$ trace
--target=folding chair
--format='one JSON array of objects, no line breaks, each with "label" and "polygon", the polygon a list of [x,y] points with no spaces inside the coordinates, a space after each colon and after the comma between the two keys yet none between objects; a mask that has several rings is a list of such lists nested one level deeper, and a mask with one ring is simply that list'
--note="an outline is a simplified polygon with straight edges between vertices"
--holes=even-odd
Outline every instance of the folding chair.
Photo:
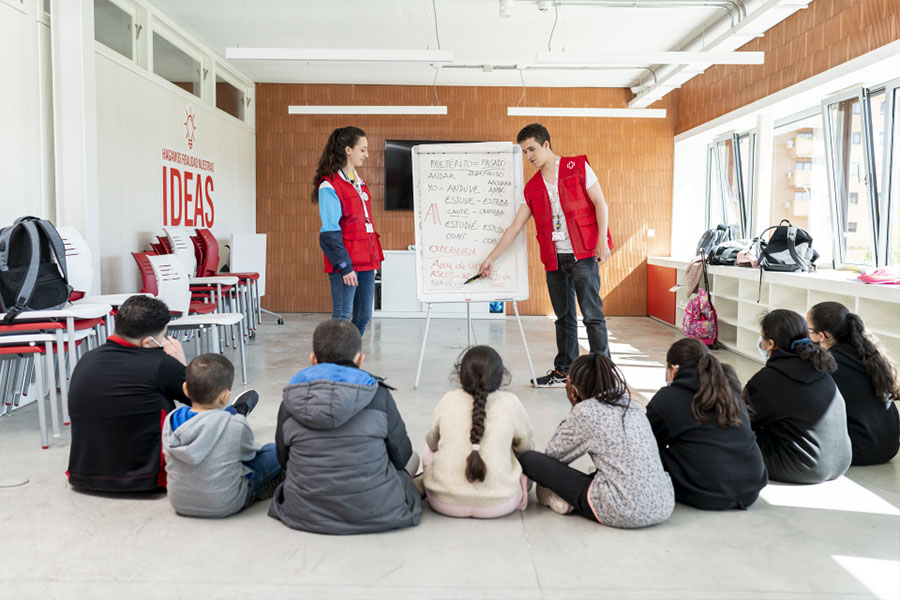
[{"label": "folding chair", "polygon": [[[169,330],[198,330],[214,337],[207,340],[207,347],[210,351],[214,347],[219,350],[218,327],[237,327],[243,384],[247,384],[245,357],[244,332],[243,325],[244,318],[242,313],[189,314],[191,310],[189,279],[188,272],[175,254],[174,255],[149,256],[148,259],[154,273],[159,293],[158,297],[166,303],[171,311],[185,315],[169,322]],[[198,353],[202,350],[201,336],[197,335]]]}]

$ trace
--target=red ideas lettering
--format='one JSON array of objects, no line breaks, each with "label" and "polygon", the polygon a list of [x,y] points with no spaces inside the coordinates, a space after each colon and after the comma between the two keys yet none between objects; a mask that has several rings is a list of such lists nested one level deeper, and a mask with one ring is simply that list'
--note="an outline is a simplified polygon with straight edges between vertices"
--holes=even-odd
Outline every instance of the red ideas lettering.
[{"label": "red ideas lettering", "polygon": [[168,148],[162,148],[161,153],[162,199],[162,208],[163,226],[177,226],[207,228],[212,228],[215,217],[214,195],[215,187],[214,180],[215,162]]}]

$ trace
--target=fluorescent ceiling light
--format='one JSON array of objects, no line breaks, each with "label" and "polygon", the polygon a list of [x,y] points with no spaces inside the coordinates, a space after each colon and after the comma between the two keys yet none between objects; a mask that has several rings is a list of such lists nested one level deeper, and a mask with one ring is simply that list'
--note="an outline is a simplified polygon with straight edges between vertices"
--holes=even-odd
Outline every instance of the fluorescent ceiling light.
[{"label": "fluorescent ceiling light", "polygon": [[622,65],[673,64],[698,64],[707,65],[714,64],[759,65],[764,64],[764,52],[751,52],[747,51],[737,52],[679,51],[597,51],[595,52],[538,52],[536,56],[536,62],[542,64]]},{"label": "fluorescent ceiling light", "polygon": [[349,105],[345,106],[331,105],[289,105],[288,114],[354,114],[377,115],[447,115],[447,106],[420,105],[394,106],[364,105]]},{"label": "fluorescent ceiling light", "polygon": [[508,107],[507,112],[508,116],[570,117],[595,117],[618,118],[666,118],[666,109],[644,109],[622,108],[580,108],[558,107]]},{"label": "fluorescent ceiling light", "polygon": [[310,48],[258,48],[228,47],[226,51],[226,59],[258,60],[332,61],[341,61],[356,62],[361,61],[372,62],[409,62],[448,63],[453,61],[453,52],[444,50],[390,49],[332,49]]}]

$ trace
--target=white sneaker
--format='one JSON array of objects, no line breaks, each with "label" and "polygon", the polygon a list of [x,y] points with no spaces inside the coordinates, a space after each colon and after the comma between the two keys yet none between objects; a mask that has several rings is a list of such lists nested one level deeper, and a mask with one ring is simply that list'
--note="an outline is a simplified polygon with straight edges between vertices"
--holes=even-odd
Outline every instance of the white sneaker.
[{"label": "white sneaker", "polygon": [[556,513],[564,515],[574,511],[574,508],[550,489],[539,485],[536,485],[536,495],[538,503],[548,507]]}]

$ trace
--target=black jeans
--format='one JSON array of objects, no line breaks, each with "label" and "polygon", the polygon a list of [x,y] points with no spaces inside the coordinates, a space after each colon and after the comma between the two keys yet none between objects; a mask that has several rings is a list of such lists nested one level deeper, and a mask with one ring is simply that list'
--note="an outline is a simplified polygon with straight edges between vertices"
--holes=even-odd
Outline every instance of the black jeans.
[{"label": "black jeans", "polygon": [[595,256],[576,261],[574,254],[557,254],[558,270],[546,272],[547,285],[553,310],[557,318],[555,322],[558,353],[554,361],[554,367],[563,373],[567,373],[570,365],[579,354],[577,327],[576,297],[581,310],[588,337],[590,352],[609,355],[607,328],[600,295],[600,282],[599,267]]},{"label": "black jeans", "polygon": [[537,484],[550,489],[567,502],[581,515],[594,521],[598,520],[591,509],[587,499],[590,486],[594,477],[586,474],[542,453],[534,451],[525,451],[519,457],[519,461],[526,476]]}]

